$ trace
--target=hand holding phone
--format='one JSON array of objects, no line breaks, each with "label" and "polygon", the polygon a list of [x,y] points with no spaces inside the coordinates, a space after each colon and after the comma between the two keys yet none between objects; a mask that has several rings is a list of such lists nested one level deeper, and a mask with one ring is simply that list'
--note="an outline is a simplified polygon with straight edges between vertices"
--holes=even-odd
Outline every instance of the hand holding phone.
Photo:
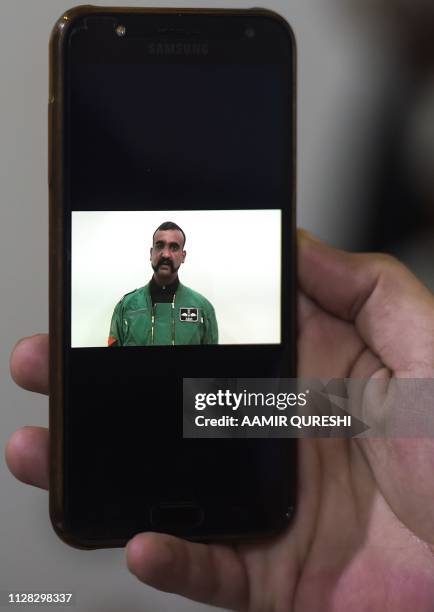
[{"label": "hand holding phone", "polygon": [[[163,534],[150,533],[137,535],[127,546],[128,567],[141,580],[157,588],[211,604],[232,609],[290,609],[294,602],[303,610],[323,610],[330,596],[343,611],[354,605],[384,612],[384,597],[393,602],[396,612],[404,612],[417,603],[417,610],[430,610],[434,595],[431,577],[434,567],[431,551],[434,520],[428,509],[434,507],[430,485],[431,479],[430,440],[397,440],[399,453],[395,453],[395,445],[378,439],[372,449],[385,453],[381,456],[371,453],[367,441],[304,439],[300,441],[299,500],[298,511],[290,528],[278,536],[234,545],[192,543]],[[409,271],[399,264],[374,256],[343,253],[301,234],[299,244],[300,319],[299,323],[300,377],[345,377],[352,373],[351,367],[358,367],[360,376],[370,376],[382,364],[397,370],[407,367],[407,354],[417,354],[424,363],[433,363],[432,342],[427,342],[427,330],[433,330],[434,298]],[[6,457],[12,472],[24,482],[48,488],[48,432],[44,428],[29,428],[18,431],[9,443]],[[48,337],[40,335],[23,340],[15,349],[11,362],[13,378],[24,388],[39,392],[48,391]],[[359,305],[357,321],[347,316],[355,302]],[[416,377],[421,374],[416,365],[407,375]],[[402,335],[403,324],[414,331],[408,335]],[[402,319],[404,301],[409,319]],[[424,509],[424,521],[420,520],[420,507]],[[406,552],[405,556],[396,555],[397,550]],[[379,275],[386,283],[375,282]],[[339,289],[330,294],[330,285]]]}]

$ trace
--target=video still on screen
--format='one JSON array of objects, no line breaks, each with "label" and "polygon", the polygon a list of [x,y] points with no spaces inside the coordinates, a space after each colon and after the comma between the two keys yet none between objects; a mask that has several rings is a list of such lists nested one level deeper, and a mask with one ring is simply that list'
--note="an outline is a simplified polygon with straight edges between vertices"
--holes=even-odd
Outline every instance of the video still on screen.
[{"label": "video still on screen", "polygon": [[100,347],[114,348],[134,346],[227,345],[276,344],[281,343],[281,210],[215,210],[209,211],[78,211],[72,212],[71,319],[71,348]]}]

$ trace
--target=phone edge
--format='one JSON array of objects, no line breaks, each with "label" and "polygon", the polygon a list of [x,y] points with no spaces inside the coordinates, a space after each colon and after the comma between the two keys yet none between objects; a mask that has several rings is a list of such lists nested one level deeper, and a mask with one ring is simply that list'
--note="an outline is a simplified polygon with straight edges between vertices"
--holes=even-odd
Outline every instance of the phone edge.
[{"label": "phone edge", "polygon": [[[75,548],[88,550],[104,548],[123,547],[128,540],[119,539],[94,542],[71,535],[64,526],[63,441],[63,374],[64,370],[63,339],[59,331],[63,328],[63,317],[64,309],[63,288],[59,280],[64,278],[63,256],[64,250],[62,203],[63,168],[61,161],[63,90],[63,50],[67,35],[76,20],[86,15],[110,13],[167,14],[230,14],[267,16],[279,22],[288,32],[293,53],[292,65],[293,83],[292,106],[292,172],[293,182],[291,190],[291,245],[291,282],[290,295],[294,297],[291,304],[292,317],[290,323],[291,332],[296,339],[296,279],[297,261],[296,198],[296,182],[297,165],[296,158],[297,124],[296,105],[297,91],[297,45],[293,29],[283,16],[272,10],[261,8],[238,9],[196,8],[105,7],[89,5],[81,5],[65,11],[55,23],[51,33],[49,45],[48,154],[49,214],[49,391],[50,469],[49,514],[54,531],[62,541]],[[242,541],[254,538],[270,537],[283,530],[289,522],[294,512],[293,508],[290,516],[270,532],[234,535],[223,537],[219,536],[217,541]],[[297,360],[296,341],[291,356],[293,375],[297,373]],[[195,541],[209,542],[217,539],[211,535],[204,538],[195,538]],[[296,449],[295,453],[296,463],[298,454]]]}]

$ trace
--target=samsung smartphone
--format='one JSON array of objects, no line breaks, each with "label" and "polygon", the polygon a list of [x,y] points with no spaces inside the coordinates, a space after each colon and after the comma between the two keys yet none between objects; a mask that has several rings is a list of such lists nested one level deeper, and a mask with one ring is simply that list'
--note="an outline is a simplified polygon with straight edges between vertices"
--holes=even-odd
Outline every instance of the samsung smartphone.
[{"label": "samsung smartphone", "polygon": [[197,540],[235,539],[276,533],[288,524],[296,503],[296,444],[291,440],[183,438],[182,380],[295,377],[295,307],[294,149],[295,47],[290,27],[280,16],[265,10],[122,9],[84,6],[71,10],[56,23],[51,40],[50,117],[50,331],[51,518],[57,532],[67,543],[86,548],[122,546],[137,532],[153,530]]}]

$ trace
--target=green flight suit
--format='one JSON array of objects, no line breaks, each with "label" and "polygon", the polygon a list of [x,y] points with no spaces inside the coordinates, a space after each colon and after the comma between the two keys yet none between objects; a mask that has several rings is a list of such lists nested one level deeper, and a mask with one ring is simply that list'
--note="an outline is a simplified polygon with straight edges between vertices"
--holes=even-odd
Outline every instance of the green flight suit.
[{"label": "green flight suit", "polygon": [[116,306],[112,318],[108,343],[108,347],[127,346],[164,345],[187,345],[218,344],[218,328],[214,308],[206,298],[189,288],[179,283],[172,303],[156,303],[152,306],[149,284],[125,295]]}]

